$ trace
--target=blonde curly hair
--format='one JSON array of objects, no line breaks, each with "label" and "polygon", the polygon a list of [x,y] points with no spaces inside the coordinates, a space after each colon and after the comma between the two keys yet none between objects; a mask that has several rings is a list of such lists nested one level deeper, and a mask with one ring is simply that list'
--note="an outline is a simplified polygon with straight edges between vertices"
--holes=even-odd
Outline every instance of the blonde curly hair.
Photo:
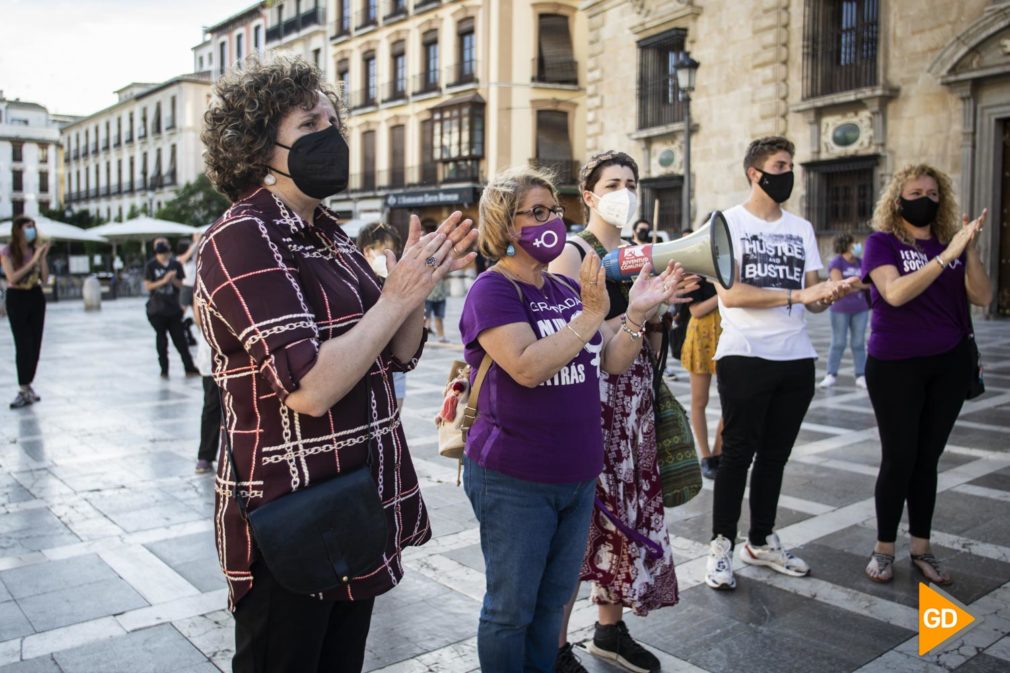
[{"label": "blonde curly hair", "polygon": [[512,242],[512,236],[515,232],[513,225],[515,214],[527,192],[536,187],[541,187],[549,190],[556,202],[559,196],[554,183],[554,176],[550,171],[526,166],[519,166],[504,170],[493,177],[485,188],[479,202],[478,246],[482,255],[491,259],[499,259],[505,256],[508,245]]},{"label": "blonde curly hair", "polygon": [[205,147],[204,157],[206,173],[216,188],[234,202],[250,189],[258,186],[267,172],[267,166],[273,153],[279,124],[286,114],[295,109],[311,110],[316,104],[320,92],[330,100],[340,119],[344,117],[338,95],[324,80],[320,71],[303,60],[277,57],[266,64],[251,59],[215,84],[214,98],[204,116],[204,129],[200,137]]},{"label": "blonde curly hair", "polygon": [[935,221],[931,226],[932,233],[944,245],[948,244],[961,227],[961,222],[958,216],[958,209],[951,180],[945,173],[928,164],[923,163],[906,166],[893,175],[887,187],[881,194],[876,205],[871,225],[875,230],[892,234],[907,245],[915,247],[916,243],[907,227],[902,224],[902,218],[899,211],[899,198],[906,183],[911,180],[925,176],[931,177],[937,182],[939,195],[939,207]]}]

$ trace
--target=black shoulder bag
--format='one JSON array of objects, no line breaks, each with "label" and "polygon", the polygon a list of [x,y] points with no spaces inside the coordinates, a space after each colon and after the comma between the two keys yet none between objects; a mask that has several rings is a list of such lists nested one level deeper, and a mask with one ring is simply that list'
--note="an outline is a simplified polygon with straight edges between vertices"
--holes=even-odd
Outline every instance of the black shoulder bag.
[{"label": "black shoulder bag", "polygon": [[[279,584],[295,594],[315,594],[329,591],[347,584],[355,577],[375,568],[382,562],[387,540],[387,522],[376,484],[371,474],[373,423],[368,420],[369,450],[366,465],[323,482],[288,494],[248,512],[239,487],[240,481],[227,428],[223,428],[225,444],[235,479],[234,497],[243,516],[248,522],[261,557]],[[368,385],[368,401],[370,413],[371,389]]]},{"label": "black shoulder bag", "polygon": [[971,364],[969,386],[966,399],[970,400],[981,396],[985,391],[982,358],[976,343],[972,318],[970,312],[970,304],[969,302],[966,313],[968,332],[968,343],[969,355]]}]

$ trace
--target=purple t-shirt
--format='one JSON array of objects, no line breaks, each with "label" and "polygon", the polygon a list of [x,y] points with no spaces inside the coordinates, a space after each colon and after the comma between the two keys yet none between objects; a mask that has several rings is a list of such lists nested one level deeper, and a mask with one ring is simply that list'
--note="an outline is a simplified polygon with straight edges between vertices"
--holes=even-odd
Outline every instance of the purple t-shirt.
[{"label": "purple t-shirt", "polygon": [[[885,302],[875,287],[871,287],[872,306],[871,333],[868,343],[868,353],[877,359],[894,360],[935,355],[949,351],[959,344],[966,336],[967,299],[965,285],[966,258],[964,254],[955,260],[918,296],[900,307],[895,307]],[[908,275],[928,264],[936,264],[933,259],[947,248],[935,238],[917,241],[918,248],[907,245],[890,233],[875,232],[866,240],[862,268],[863,282],[872,283],[869,273],[880,266],[891,265],[896,267],[900,275]]]},{"label": "purple t-shirt", "polygon": [[[492,364],[480,391],[477,417],[467,437],[466,455],[482,466],[516,478],[543,483],[566,483],[594,480],[603,468],[603,446],[599,384],[602,337],[598,331],[573,360],[550,379],[534,388],[522,386],[496,364]],[[514,323],[527,323],[539,339],[565,329],[565,324],[582,308],[577,282],[565,278],[575,291],[547,274],[542,289],[521,282],[522,300],[510,281],[497,272],[487,271],[479,276],[467,294],[460,321],[460,330],[465,348],[464,359],[472,367],[471,383],[485,354],[478,341],[478,336],[487,329]]]},{"label": "purple t-shirt", "polygon": [[[830,310],[835,312],[847,314],[854,314],[869,310],[864,292],[858,291],[845,296],[831,305]],[[855,262],[850,262],[842,255],[837,255],[829,264],[829,270],[837,269],[841,272],[843,280],[853,277],[861,277],[861,265],[858,256]]]}]

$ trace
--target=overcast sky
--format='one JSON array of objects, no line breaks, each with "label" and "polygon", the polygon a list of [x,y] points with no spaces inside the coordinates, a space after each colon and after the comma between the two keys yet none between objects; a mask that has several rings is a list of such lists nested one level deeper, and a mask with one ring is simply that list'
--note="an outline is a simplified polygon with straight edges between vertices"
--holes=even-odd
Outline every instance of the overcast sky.
[{"label": "overcast sky", "polygon": [[159,82],[193,70],[192,48],[202,39],[201,27],[214,24],[253,4],[250,0],[0,0],[0,89],[8,99],[16,98],[41,104],[54,113],[88,115],[116,102],[115,90],[135,81]]}]

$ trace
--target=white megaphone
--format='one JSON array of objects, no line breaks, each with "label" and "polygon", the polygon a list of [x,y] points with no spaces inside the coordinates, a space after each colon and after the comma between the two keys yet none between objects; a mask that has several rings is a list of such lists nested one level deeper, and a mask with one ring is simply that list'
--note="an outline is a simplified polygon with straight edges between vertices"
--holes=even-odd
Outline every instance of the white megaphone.
[{"label": "white megaphone", "polygon": [[602,263],[608,280],[619,281],[630,280],[641,271],[647,261],[651,261],[653,270],[660,273],[671,260],[680,263],[687,273],[700,275],[729,289],[735,283],[736,267],[728,224],[720,211],[714,211],[706,224],[695,232],[676,240],[662,243],[622,247],[612,251],[605,256]]}]

